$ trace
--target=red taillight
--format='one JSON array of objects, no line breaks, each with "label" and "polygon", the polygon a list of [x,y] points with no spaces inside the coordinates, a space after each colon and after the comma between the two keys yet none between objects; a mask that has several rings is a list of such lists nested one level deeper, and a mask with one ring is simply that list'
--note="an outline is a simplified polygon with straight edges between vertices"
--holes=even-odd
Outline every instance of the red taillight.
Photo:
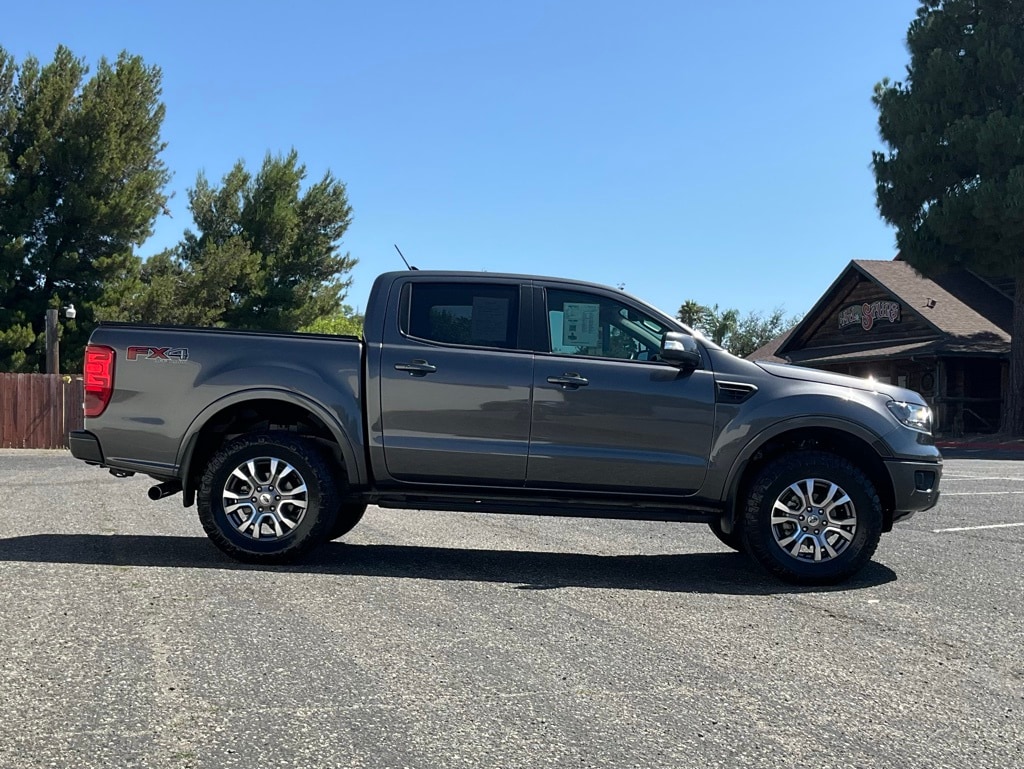
[{"label": "red taillight", "polygon": [[86,417],[97,417],[101,415],[109,403],[113,390],[115,351],[109,347],[89,344],[86,349],[84,364],[84,412]]}]

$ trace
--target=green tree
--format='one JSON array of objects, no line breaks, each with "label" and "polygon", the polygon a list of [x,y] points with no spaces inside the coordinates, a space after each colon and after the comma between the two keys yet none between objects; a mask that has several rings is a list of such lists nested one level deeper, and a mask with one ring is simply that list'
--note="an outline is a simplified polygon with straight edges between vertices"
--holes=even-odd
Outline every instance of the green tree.
[{"label": "green tree", "polygon": [[725,340],[736,330],[739,316],[738,311],[734,309],[720,310],[717,304],[713,306],[703,305],[693,300],[687,300],[680,308],[677,314],[678,318],[689,326],[699,331],[712,341],[719,345],[725,346]]},{"label": "green tree", "polygon": [[11,55],[0,47],[0,370],[38,371],[44,364],[44,326],[46,309],[74,303],[79,313],[76,322],[63,326],[62,369],[77,370],[97,306],[103,304],[105,285],[126,283],[139,268],[133,250],[150,236],[156,216],[165,210],[168,172],[161,159],[160,130],[164,115],[160,70],[125,52],[112,63],[102,58],[91,78],[84,62],[61,45],[46,66],[29,56],[18,66]]},{"label": "green tree", "polygon": [[363,332],[364,316],[356,312],[348,305],[342,305],[340,311],[333,315],[320,318],[298,330],[303,332],[336,335],[343,335],[361,337]]},{"label": "green tree", "polygon": [[738,321],[737,327],[730,336],[727,347],[734,354],[740,357],[746,357],[780,335],[793,328],[800,320],[800,316],[787,316],[782,308],[776,308],[769,313],[763,314],[752,311]]},{"label": "green tree", "polygon": [[339,244],[350,223],[351,211],[345,187],[328,172],[318,181],[302,190],[306,169],[293,149],[287,156],[266,156],[259,172],[253,177],[240,162],[226,175],[220,188],[211,186],[201,174],[188,196],[198,233],[187,232],[179,253],[193,275],[205,275],[207,280],[228,274],[233,279],[226,285],[228,301],[222,319],[229,327],[294,330],[339,312],[351,279],[347,276],[357,260],[339,252]]},{"label": "green tree", "polygon": [[681,305],[677,315],[678,319],[692,328],[699,329],[705,321],[705,316],[710,308],[691,299],[686,301]]},{"label": "green tree", "polygon": [[253,176],[240,160],[215,187],[201,173],[187,197],[197,231],[187,230],[181,243],[174,250],[153,257],[142,267],[138,280],[128,279],[118,302],[106,307],[104,317],[142,322],[295,331],[323,320],[326,324],[347,316],[342,303],[352,279],[348,275],[357,260],[339,252],[339,244],[352,218],[345,187],[328,172],[317,182],[303,188],[306,172],[294,150],[285,156],[266,156],[259,172]]},{"label": "green tree", "polygon": [[777,308],[768,314],[752,311],[741,317],[737,309],[720,310],[718,305],[708,306],[689,299],[680,306],[677,316],[681,321],[739,357],[745,357],[797,324],[800,316],[787,316],[782,308]]},{"label": "green tree", "polygon": [[965,266],[979,272],[1014,277],[1015,285],[1009,391],[1001,429],[1017,435],[1024,434],[1024,0],[923,0],[906,34],[910,60],[904,82],[883,81],[875,86],[874,102],[878,109],[880,135],[889,151],[873,153],[878,208],[883,218],[896,228],[896,241],[903,258],[925,275]]}]

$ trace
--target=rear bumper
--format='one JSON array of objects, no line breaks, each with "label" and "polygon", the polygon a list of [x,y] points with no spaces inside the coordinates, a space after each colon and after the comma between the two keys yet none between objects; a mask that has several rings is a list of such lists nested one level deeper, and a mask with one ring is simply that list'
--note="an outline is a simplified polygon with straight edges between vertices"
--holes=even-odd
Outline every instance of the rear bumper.
[{"label": "rear bumper", "polygon": [[894,498],[893,521],[905,519],[917,512],[925,511],[934,507],[939,499],[939,488],[942,472],[942,462],[923,462],[899,460],[885,462],[894,488]]},{"label": "rear bumper", "polygon": [[84,430],[74,430],[69,435],[69,447],[72,454],[76,458],[91,464],[103,464],[104,461],[102,451],[98,439],[91,432]]}]

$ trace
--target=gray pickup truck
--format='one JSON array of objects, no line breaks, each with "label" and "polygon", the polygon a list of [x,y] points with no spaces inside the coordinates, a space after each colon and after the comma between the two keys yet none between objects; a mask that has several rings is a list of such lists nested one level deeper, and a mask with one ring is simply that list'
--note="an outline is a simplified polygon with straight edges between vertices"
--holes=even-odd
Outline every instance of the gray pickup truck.
[{"label": "gray pickup truck", "polygon": [[86,428],[69,436],[73,456],[122,476],[143,473],[157,481],[148,494],[154,500],[181,492],[185,507],[196,505],[205,532],[222,551],[242,561],[272,563],[288,561],[353,529],[370,503],[389,508],[612,518],[705,523],[728,546],[746,552],[782,579],[805,584],[837,583],[861,569],[895,521],[935,506],[943,462],[931,436],[931,413],[919,394],[878,382],[785,365],[759,364],[737,358],[661,312],[614,288],[562,279],[486,273],[403,271],[377,277],[367,304],[364,338],[110,324],[95,329],[85,356]]}]

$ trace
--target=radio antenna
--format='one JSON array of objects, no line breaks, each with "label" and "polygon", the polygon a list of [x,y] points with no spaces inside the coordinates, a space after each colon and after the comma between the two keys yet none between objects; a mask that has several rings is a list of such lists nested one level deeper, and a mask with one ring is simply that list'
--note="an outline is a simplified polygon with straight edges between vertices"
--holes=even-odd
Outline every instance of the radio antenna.
[{"label": "radio antenna", "polygon": [[410,265],[402,253],[397,244],[394,244],[395,249],[399,254],[402,260],[405,264],[408,270],[412,271],[416,271],[418,269],[415,267]]}]

